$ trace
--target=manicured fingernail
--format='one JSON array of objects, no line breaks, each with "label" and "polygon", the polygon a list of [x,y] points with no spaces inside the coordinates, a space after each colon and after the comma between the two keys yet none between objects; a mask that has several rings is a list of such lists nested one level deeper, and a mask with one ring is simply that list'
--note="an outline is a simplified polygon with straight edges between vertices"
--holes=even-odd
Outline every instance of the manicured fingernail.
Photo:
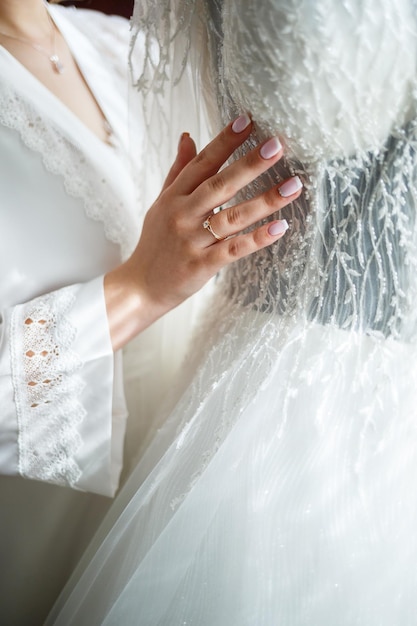
[{"label": "manicured fingernail", "polygon": [[270,139],[261,147],[260,152],[261,157],[265,159],[269,159],[276,155],[282,148],[282,146],[278,138],[274,137]]},{"label": "manicured fingernail", "polygon": [[274,236],[285,233],[288,229],[289,227],[288,222],[284,219],[271,223],[268,229],[268,233],[272,236]]},{"label": "manicured fingernail", "polygon": [[178,149],[179,149],[184,138],[191,136],[189,132],[183,132],[180,137],[178,144]]},{"label": "manicured fingernail", "polygon": [[243,114],[236,119],[234,121],[231,128],[232,128],[233,132],[237,134],[240,133],[248,127],[251,122],[250,118],[247,114]]},{"label": "manicured fingernail", "polygon": [[298,176],[294,176],[288,180],[283,183],[278,189],[279,192],[282,197],[288,197],[292,195],[302,188],[303,184]]}]

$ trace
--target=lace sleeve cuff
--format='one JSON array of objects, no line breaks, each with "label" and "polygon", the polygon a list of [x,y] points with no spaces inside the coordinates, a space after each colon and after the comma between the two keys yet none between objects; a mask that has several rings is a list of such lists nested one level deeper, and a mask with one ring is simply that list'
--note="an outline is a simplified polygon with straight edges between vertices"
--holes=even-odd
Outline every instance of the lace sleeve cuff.
[{"label": "lace sleeve cuff", "polygon": [[86,414],[79,400],[83,384],[78,374],[81,364],[80,360],[71,348],[75,337],[75,330],[68,321],[66,315],[75,300],[74,288],[66,288],[16,307],[13,312],[11,322],[12,373],[19,430],[19,471],[22,476],[74,487],[82,472],[73,457],[81,442],[76,428]]},{"label": "lace sleeve cuff", "polygon": [[[101,277],[83,285],[75,285],[61,289],[14,308],[11,315],[10,333],[11,371],[18,428],[18,471],[24,477],[96,492],[112,496],[116,484],[112,464],[115,445],[112,439],[113,354],[109,335]],[[120,449],[124,432],[118,435]]]}]

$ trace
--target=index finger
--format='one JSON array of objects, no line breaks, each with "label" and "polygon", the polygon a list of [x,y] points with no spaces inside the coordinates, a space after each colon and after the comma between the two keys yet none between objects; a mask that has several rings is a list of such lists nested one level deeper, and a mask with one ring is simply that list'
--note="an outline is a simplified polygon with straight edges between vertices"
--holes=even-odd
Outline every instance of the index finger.
[{"label": "index finger", "polygon": [[208,178],[216,174],[221,167],[233,153],[249,136],[252,129],[252,121],[247,114],[243,114],[230,123],[201,151],[186,165],[175,181],[176,192],[182,195],[186,195],[193,192],[198,186]]}]

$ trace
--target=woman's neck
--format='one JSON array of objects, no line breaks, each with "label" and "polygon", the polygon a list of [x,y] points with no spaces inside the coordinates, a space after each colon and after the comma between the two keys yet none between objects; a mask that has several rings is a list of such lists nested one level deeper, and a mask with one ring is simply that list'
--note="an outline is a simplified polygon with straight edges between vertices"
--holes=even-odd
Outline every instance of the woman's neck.
[{"label": "woman's neck", "polygon": [[7,34],[26,38],[35,41],[50,37],[51,26],[43,0],[0,0],[0,31]]}]

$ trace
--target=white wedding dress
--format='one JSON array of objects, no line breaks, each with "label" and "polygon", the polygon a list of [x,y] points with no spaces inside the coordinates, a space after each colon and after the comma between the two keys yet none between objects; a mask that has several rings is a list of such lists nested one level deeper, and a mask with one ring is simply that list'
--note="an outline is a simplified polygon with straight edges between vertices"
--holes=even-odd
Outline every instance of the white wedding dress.
[{"label": "white wedding dress", "polygon": [[[183,392],[120,496],[48,620],[48,624],[148,626],[412,626],[417,624],[417,499],[414,480],[417,473],[417,175],[417,12],[412,0],[282,0],[205,2],[188,0],[168,8],[169,2],[148,3],[144,16],[136,6],[135,22],[163,45],[151,47],[148,60],[154,74],[154,97],[163,118],[168,70],[181,85],[183,62],[202,60],[206,91],[216,95],[209,108],[220,113],[219,126],[244,110],[251,111],[257,130],[243,151],[271,133],[279,133],[286,145],[286,160],[244,191],[249,196],[290,173],[300,175],[306,188],[300,198],[282,212],[291,229],[279,243],[231,266],[220,276],[211,305],[202,319],[181,381]],[[148,69],[136,71],[139,86],[148,90]],[[188,40],[199,46],[196,59],[187,47]]]}]

